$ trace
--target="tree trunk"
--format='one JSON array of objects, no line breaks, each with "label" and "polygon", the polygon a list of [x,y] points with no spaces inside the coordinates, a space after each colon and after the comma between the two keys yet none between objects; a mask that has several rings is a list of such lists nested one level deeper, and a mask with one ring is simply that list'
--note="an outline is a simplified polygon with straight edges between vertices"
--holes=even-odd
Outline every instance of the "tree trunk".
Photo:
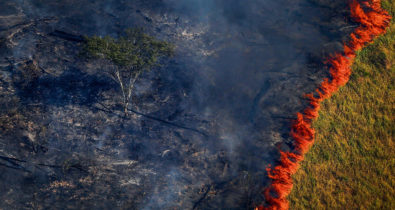
[{"label": "tree trunk", "polygon": [[128,116],[128,107],[129,103],[127,102],[128,103],[124,104],[124,110],[125,116]]},{"label": "tree trunk", "polygon": [[134,88],[134,85],[138,78],[140,74],[141,73],[137,73],[134,77],[130,76],[128,87],[128,92],[125,98],[124,109],[125,114],[126,116],[128,111],[127,109],[129,105],[130,101],[132,97],[132,92]]}]

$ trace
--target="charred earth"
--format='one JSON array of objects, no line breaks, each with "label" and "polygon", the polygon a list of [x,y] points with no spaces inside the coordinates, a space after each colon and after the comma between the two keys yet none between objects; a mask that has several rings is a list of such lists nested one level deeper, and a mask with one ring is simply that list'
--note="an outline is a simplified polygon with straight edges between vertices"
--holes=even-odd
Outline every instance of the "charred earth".
[{"label": "charred earth", "polygon": [[[312,92],[328,74],[327,65],[322,62],[328,55],[342,50],[342,44],[357,25],[351,20],[347,2],[340,0],[273,0],[269,1],[203,0],[159,0],[105,1],[77,0],[62,1],[42,0],[0,0],[0,178],[0,209],[110,209],[249,209],[266,201],[261,190],[269,184],[265,168],[279,159],[278,146],[283,150],[292,149],[292,139],[289,135],[290,123],[295,117],[294,113],[303,110],[309,102],[302,94]],[[130,115],[124,115],[117,84],[106,75],[104,69],[112,67],[110,63],[90,61],[80,54],[86,36],[105,36],[118,37],[125,29],[141,27],[147,34],[175,45],[175,56],[161,61],[161,65],[143,74],[136,84],[129,109]]]}]

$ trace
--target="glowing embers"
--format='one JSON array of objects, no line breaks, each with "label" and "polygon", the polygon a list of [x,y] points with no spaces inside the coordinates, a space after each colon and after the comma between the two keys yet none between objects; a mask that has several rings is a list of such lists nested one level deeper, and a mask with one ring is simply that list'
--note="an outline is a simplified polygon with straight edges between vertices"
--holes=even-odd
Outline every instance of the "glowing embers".
[{"label": "glowing embers", "polygon": [[324,80],[316,91],[317,98],[313,93],[305,95],[310,101],[310,106],[304,110],[303,114],[297,112],[297,119],[293,122],[290,135],[294,140],[294,152],[286,152],[280,151],[280,161],[273,169],[270,165],[267,169],[268,176],[272,181],[271,185],[264,190],[264,194],[269,207],[260,206],[255,209],[259,210],[268,209],[289,209],[289,204],[286,198],[290,194],[293,185],[291,176],[296,173],[305,154],[314,142],[314,130],[312,127],[312,121],[318,117],[318,112],[320,108],[320,102],[328,98],[342,86],[346,84],[349,79],[351,72],[351,67],[353,60],[356,56],[355,52],[370,42],[379,35],[384,33],[389,24],[391,18],[386,11],[381,10],[381,0],[368,0],[360,3],[355,0],[350,2],[351,16],[354,20],[360,24],[350,36],[350,41],[344,45],[344,52],[336,54],[329,59],[330,71],[331,78]]}]

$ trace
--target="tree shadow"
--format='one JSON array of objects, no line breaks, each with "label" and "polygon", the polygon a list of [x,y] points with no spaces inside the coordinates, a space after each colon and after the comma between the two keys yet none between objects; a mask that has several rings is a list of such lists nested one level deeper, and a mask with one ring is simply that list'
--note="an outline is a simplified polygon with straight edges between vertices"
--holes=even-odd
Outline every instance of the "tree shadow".
[{"label": "tree shadow", "polygon": [[17,84],[19,97],[25,102],[30,103],[41,103],[45,105],[62,106],[73,104],[89,106],[100,100],[100,93],[114,88],[117,85],[107,77],[103,76],[90,75],[76,68],[72,68],[62,73],[61,75],[57,76],[47,74],[39,77],[27,83]]}]

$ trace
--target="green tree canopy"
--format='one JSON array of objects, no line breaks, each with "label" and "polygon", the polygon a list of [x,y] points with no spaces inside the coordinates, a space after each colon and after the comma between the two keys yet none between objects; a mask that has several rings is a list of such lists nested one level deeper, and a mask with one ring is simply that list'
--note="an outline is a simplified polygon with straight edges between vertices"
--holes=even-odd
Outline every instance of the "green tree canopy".
[{"label": "green tree canopy", "polygon": [[158,40],[155,38],[146,34],[140,29],[126,29],[124,35],[116,39],[109,36],[101,37],[96,36],[90,37],[86,37],[86,43],[84,47],[85,52],[90,56],[96,58],[102,58],[107,59],[122,68],[144,69],[148,70],[153,66],[157,64],[159,58],[166,56],[172,56],[174,52],[174,48],[173,45],[167,42]]},{"label": "green tree canopy", "polygon": [[126,113],[128,107],[134,85],[140,74],[145,71],[149,71],[153,67],[159,64],[159,60],[164,57],[171,57],[174,53],[174,46],[167,42],[159,40],[145,33],[140,29],[127,29],[118,39],[109,36],[101,37],[96,36],[90,37],[85,37],[86,42],[83,47],[84,54],[93,59],[104,59],[109,61],[116,65],[115,70],[111,70],[110,74],[115,81],[119,84],[123,95],[123,102],[125,111]]}]

